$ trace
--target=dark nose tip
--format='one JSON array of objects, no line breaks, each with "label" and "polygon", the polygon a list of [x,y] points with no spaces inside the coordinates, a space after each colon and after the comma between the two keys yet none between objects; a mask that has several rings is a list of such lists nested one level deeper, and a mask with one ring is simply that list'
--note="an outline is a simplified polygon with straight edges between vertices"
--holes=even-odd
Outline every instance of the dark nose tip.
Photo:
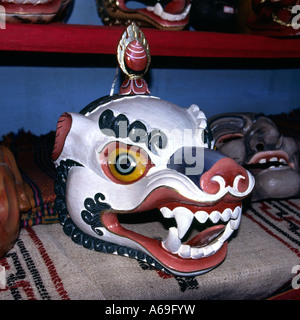
[{"label": "dark nose tip", "polygon": [[257,142],[256,149],[259,153],[260,152],[263,151],[265,147],[264,144],[265,143],[260,142],[258,144]]},{"label": "dark nose tip", "polygon": [[282,140],[281,135],[278,129],[273,122],[269,119],[265,117],[261,117],[253,124],[251,128],[247,134],[245,139],[247,146],[251,152],[255,153],[268,150],[273,150],[277,148],[282,144]]}]

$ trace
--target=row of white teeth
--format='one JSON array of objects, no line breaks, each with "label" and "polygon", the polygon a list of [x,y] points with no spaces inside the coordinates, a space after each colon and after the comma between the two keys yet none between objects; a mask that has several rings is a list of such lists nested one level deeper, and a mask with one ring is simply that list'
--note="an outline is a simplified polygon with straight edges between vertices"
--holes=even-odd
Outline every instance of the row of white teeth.
[{"label": "row of white teeth", "polygon": [[147,10],[152,12],[163,19],[169,21],[180,21],[185,19],[189,13],[190,12],[191,4],[188,5],[185,9],[183,13],[179,14],[172,14],[165,12],[161,4],[159,3],[158,3],[154,6],[149,6],[146,8]]},{"label": "row of white teeth", "polygon": [[[287,163],[285,159],[281,158],[278,159],[277,157],[273,157],[268,160],[263,158],[259,160],[259,163],[262,164],[269,162],[279,162],[283,164],[278,166],[281,167],[285,165],[287,165]],[[275,168],[275,166],[271,166],[270,168]]]},{"label": "row of white teeth", "polygon": [[19,4],[25,5],[26,4],[32,4],[34,5],[47,3],[53,1],[51,0],[1,0],[0,2],[4,2],[8,3]]},{"label": "row of white teeth", "polygon": [[[221,213],[218,211],[214,211],[209,214],[205,211],[199,211],[194,214],[188,209],[184,207],[178,207],[173,210],[164,207],[160,209],[161,212],[165,218],[175,218],[178,227],[170,227],[167,238],[162,243],[163,247],[170,252],[174,254],[177,254],[183,258],[187,258],[197,259],[210,256],[217,252],[239,226],[241,217],[242,208],[238,206],[233,211],[228,208]],[[189,229],[194,219],[195,218],[202,224],[209,220],[216,224],[221,220],[223,222],[227,222],[224,231],[222,231],[220,235],[210,243],[204,246],[198,247],[192,247],[186,244],[182,244],[181,240]]]}]

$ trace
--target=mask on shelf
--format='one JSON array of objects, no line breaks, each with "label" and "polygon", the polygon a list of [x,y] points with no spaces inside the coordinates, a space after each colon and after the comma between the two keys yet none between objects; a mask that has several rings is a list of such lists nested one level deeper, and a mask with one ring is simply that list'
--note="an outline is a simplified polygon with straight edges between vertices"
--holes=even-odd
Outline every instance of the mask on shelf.
[{"label": "mask on shelf", "polygon": [[247,20],[247,24],[252,33],[259,34],[267,36],[276,37],[292,37],[300,35],[300,0],[268,0],[264,1],[258,0],[252,0],[252,11],[250,15]]},{"label": "mask on shelf", "polygon": [[0,4],[4,7],[4,12],[0,12],[5,15],[5,21],[8,23],[22,23],[45,24],[55,22],[65,22],[68,18],[72,11],[74,3],[74,0],[10,0],[0,0]]},{"label": "mask on shelf", "polygon": [[134,8],[129,8],[126,1],[122,0],[118,1],[114,0],[96,0],[99,15],[105,25],[121,25],[128,26],[133,20],[138,26],[149,27],[153,27],[164,30],[182,30],[188,25],[189,20],[191,5],[189,0],[146,1],[148,2],[140,1],[136,1],[139,5]]}]

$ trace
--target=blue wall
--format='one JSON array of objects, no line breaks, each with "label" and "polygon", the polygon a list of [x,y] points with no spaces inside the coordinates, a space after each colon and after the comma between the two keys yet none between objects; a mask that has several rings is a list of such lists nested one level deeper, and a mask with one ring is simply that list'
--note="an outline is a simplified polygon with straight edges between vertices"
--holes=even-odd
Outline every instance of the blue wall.
[{"label": "blue wall", "polygon": [[[218,113],[236,111],[254,111],[270,114],[285,112],[300,107],[300,86],[298,69],[282,68],[265,69],[231,68],[217,69],[212,67],[191,69],[177,68],[161,68],[154,65],[150,72],[150,89],[152,94],[173,102],[183,107],[187,107],[193,103],[198,104],[208,117]],[[47,62],[33,66],[26,66],[23,62],[14,66],[6,66],[3,60],[0,67],[0,98],[1,118],[0,135],[23,128],[37,134],[43,134],[55,129],[58,118],[65,111],[79,111],[90,102],[102,96],[109,94],[116,70],[115,66],[108,63],[108,67],[62,66],[47,67]],[[68,23],[102,25],[101,21],[97,14],[95,2],[91,0],[76,0],[74,9]],[[99,55],[99,59],[106,58]]]}]

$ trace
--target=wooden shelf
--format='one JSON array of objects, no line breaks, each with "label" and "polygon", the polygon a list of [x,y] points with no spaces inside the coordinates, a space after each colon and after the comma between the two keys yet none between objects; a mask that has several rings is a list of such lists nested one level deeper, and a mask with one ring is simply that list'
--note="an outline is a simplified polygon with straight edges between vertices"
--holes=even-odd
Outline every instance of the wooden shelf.
[{"label": "wooden shelf", "polygon": [[[277,39],[263,36],[192,31],[163,31],[155,29],[142,28],[150,45],[151,55],[156,56],[191,57],[236,58],[300,58],[300,39]],[[115,54],[119,39],[125,27],[90,26],[86,25],[54,24],[46,25],[24,24],[7,24],[6,29],[0,30],[0,50],[4,51],[31,52],[79,53],[104,54]]]}]

